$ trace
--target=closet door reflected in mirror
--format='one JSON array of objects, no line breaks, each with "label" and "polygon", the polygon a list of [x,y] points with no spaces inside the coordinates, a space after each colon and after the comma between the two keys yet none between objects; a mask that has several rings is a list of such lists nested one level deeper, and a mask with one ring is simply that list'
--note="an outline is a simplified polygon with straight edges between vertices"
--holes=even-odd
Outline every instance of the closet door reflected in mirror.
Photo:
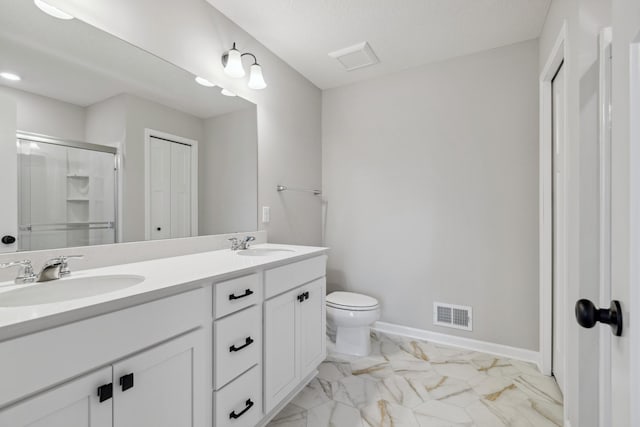
[{"label": "closet door reflected in mirror", "polygon": [[241,98],[220,95],[220,87],[203,87],[195,81],[195,76],[157,57],[77,19],[62,21],[43,13],[30,1],[4,0],[0,21],[0,71],[10,71],[19,76],[19,80],[0,79],[0,176],[4,186],[3,203],[0,209],[0,235],[13,237],[0,243],[0,252],[33,250],[252,231],[257,230],[257,114],[255,105]]}]

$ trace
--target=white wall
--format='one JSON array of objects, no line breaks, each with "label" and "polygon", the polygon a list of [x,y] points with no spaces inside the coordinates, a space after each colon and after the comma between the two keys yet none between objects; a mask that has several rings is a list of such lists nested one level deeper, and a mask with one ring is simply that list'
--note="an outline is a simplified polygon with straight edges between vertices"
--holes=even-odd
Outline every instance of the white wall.
[{"label": "white wall", "polygon": [[[317,188],[321,186],[321,92],[305,78],[261,45],[244,31],[203,0],[162,1],[150,0],[103,0],[88,2],[80,0],[52,0],[51,3],[100,28],[170,61],[187,70],[228,88],[256,104],[258,118],[259,206],[271,206],[271,222],[260,227],[268,231],[270,240],[276,242],[307,244],[319,244],[321,240],[321,216],[320,199],[308,195],[280,194],[275,190],[278,184],[300,187]],[[242,50],[254,53],[261,63],[269,87],[261,91],[252,91],[246,87],[246,80],[236,80],[225,77],[220,62],[221,54],[230,48],[235,41]]]},{"label": "white wall", "polygon": [[255,106],[247,109],[207,119],[204,123],[204,131],[205,137],[199,147],[199,235],[218,234],[233,231],[257,229],[257,202],[256,198],[258,183],[257,169],[258,165],[257,152],[257,119]]},{"label": "white wall", "polygon": [[0,93],[15,99],[17,106],[17,127],[19,131],[31,132],[59,138],[80,141],[84,140],[84,127],[85,111],[82,107],[47,97],[7,87],[0,87]]},{"label": "white wall", "polygon": [[[538,95],[537,91],[538,41],[528,41],[323,92],[323,188],[327,201],[326,244],[333,249],[329,258],[329,287],[367,293],[381,300],[383,321],[534,350],[538,350]],[[432,325],[433,301],[474,306],[474,329],[471,333]]]}]

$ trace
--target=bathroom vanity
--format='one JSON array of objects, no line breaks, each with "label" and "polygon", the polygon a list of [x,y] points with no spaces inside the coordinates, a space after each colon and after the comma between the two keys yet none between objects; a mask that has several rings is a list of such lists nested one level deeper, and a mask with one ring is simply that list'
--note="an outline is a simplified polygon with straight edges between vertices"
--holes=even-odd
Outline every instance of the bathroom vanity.
[{"label": "bathroom vanity", "polygon": [[[315,375],[317,366],[325,359],[325,290],[326,248],[266,244],[243,251],[223,250],[82,271],[62,280],[26,285],[0,284],[0,426],[89,426],[93,427],[128,426],[180,427],[185,426],[263,426]],[[74,280],[87,285],[103,277],[129,278],[131,284],[111,292],[96,291],[94,295],[78,297],[73,292]],[[35,304],[26,288],[63,286],[60,300]]]}]

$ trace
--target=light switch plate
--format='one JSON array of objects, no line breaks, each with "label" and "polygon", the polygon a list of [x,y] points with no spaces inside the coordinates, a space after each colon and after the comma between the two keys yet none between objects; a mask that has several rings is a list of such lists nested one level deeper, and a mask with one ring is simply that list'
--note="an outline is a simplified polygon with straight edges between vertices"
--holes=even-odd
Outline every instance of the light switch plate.
[{"label": "light switch plate", "polygon": [[262,223],[266,223],[265,224],[270,222],[270,207],[266,206],[263,206],[262,211]]}]

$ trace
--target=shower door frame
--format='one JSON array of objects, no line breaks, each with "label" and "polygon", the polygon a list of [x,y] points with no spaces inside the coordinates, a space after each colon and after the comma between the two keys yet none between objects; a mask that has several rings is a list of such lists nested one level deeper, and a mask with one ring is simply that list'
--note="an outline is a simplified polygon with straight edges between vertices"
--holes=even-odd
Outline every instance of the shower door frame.
[{"label": "shower door frame", "polygon": [[119,176],[119,153],[117,147],[96,144],[80,141],[68,140],[40,134],[22,131],[16,132],[16,139],[18,142],[22,140],[27,141],[43,143],[60,146],[110,154],[114,156],[114,221],[114,243],[119,243],[120,239],[119,234],[120,227],[119,216],[120,193],[119,188],[120,183]]}]

